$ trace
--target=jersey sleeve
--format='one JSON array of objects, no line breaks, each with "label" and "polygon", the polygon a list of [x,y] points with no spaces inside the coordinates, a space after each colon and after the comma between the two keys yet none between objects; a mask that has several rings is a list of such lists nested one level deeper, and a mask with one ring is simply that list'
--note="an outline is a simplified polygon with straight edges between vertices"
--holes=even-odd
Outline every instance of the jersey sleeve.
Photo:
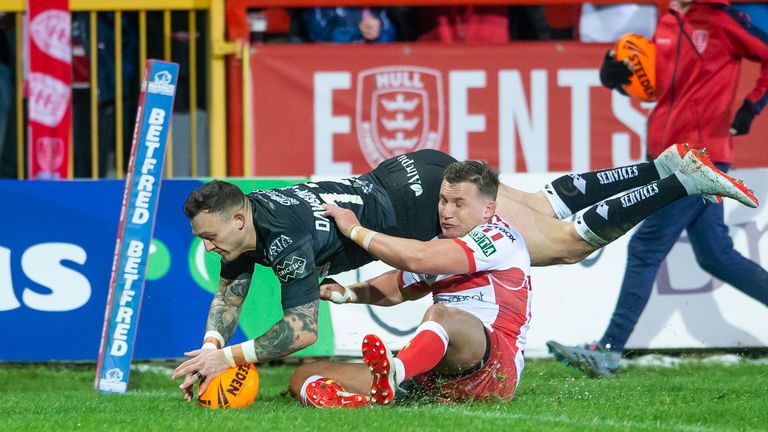
[{"label": "jersey sleeve", "polygon": [[513,229],[504,226],[487,224],[476,227],[463,237],[454,240],[463,247],[467,255],[472,272],[499,270],[504,270],[514,267],[520,268],[528,272],[530,268],[530,256],[520,234]]}]

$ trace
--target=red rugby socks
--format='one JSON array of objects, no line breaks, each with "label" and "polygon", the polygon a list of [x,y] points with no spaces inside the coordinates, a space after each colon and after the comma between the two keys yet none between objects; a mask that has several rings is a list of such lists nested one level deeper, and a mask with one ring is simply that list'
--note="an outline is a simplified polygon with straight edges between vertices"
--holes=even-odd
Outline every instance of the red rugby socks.
[{"label": "red rugby socks", "polygon": [[419,326],[414,337],[399,353],[394,361],[396,370],[396,378],[398,384],[405,380],[417,375],[428,371],[432,369],[441,361],[448,347],[449,338],[445,328],[436,322],[432,321],[426,321]]}]

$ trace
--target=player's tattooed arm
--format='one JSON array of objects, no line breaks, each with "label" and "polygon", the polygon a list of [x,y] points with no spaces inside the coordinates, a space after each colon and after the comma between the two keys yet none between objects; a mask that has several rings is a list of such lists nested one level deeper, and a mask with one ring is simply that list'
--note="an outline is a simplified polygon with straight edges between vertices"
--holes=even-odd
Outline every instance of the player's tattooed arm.
[{"label": "player's tattooed arm", "polygon": [[313,344],[317,340],[318,326],[318,319],[319,299],[306,304],[286,309],[283,318],[272,326],[266,333],[254,340],[255,353],[260,362],[281,358]]},{"label": "player's tattooed arm", "polygon": [[220,278],[219,286],[214,296],[209,312],[206,327],[206,331],[214,330],[219,332],[226,342],[230,340],[236,329],[240,314],[251,283],[251,275],[247,273],[243,273],[234,280],[230,279]]}]

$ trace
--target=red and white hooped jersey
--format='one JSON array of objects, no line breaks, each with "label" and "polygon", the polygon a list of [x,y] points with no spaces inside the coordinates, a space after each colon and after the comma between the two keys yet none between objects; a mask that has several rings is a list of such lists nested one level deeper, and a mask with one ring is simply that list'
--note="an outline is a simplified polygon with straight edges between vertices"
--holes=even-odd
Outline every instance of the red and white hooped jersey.
[{"label": "red and white hooped jersey", "polygon": [[433,294],[433,303],[461,309],[474,315],[491,331],[498,331],[514,339],[519,353],[524,349],[530,318],[531,291],[530,274],[530,256],[521,235],[499,216],[494,216],[486,223],[476,227],[463,237],[454,239],[465,251],[471,268],[467,274],[453,275],[431,275],[403,272],[401,283],[407,289],[410,285],[429,286]]}]

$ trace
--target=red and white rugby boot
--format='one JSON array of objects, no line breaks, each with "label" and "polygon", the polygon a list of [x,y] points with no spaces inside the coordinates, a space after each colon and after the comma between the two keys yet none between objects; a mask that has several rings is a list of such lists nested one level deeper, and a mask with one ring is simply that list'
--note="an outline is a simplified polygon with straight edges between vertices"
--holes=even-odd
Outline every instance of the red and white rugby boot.
[{"label": "red and white rugby boot", "polygon": [[689,145],[686,143],[678,143],[670,146],[666,149],[654,159],[654,163],[661,179],[665,178],[671,175],[676,171],[677,171],[682,163],[683,159],[690,149]]},{"label": "red and white rugby boot", "polygon": [[[681,165],[685,156],[689,151],[700,152],[700,156],[708,158],[704,150],[691,149],[687,143],[678,143],[670,146],[661,153],[654,161],[654,163],[661,179],[665,178],[677,171]],[[722,204],[722,196],[718,195],[703,195],[704,199],[718,204]]]},{"label": "red and white rugby boot", "polygon": [[387,405],[393,403],[396,386],[395,369],[393,362],[394,358],[390,351],[379,337],[374,334],[369,334],[363,339],[362,348],[363,361],[368,365],[372,375],[373,380],[371,388],[371,398],[374,404]]},{"label": "red and white rugby boot", "polygon": [[709,158],[704,151],[691,150],[686,154],[680,167],[676,174],[683,185],[690,194],[717,195],[732,198],[749,207],[754,208],[759,207],[759,201],[753,192],[745,185],[743,181],[732,177],[718,169]]},{"label": "red and white rugby boot", "polygon": [[306,390],[307,400],[311,406],[319,408],[354,408],[367,407],[371,405],[369,397],[363,394],[347,392],[338,382],[327,378],[320,378],[308,384]]}]

